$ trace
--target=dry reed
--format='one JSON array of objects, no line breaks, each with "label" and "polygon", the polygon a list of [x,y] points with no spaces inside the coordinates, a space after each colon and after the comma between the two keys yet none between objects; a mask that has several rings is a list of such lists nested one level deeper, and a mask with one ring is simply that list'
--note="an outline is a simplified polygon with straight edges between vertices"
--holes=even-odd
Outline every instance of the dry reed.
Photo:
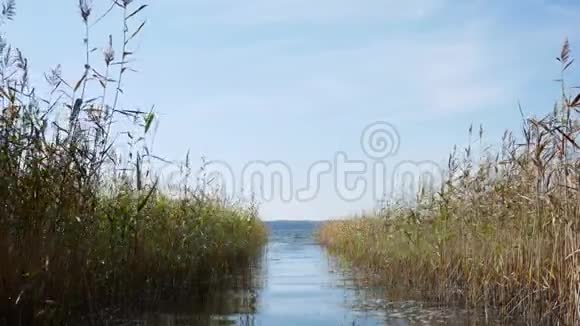
[{"label": "dry reed", "polygon": [[[320,240],[327,248],[392,288],[419,292],[421,297],[451,303],[464,303],[471,307],[499,309],[505,318],[520,317],[530,324],[547,325],[580,325],[580,163],[578,139],[580,132],[580,95],[569,96],[564,76],[571,66],[570,47],[566,40],[558,60],[562,66],[562,96],[552,113],[541,119],[529,118],[523,120],[522,137],[518,138],[511,132],[505,132],[500,152],[482,148],[480,157],[474,158],[472,147],[468,146],[461,156],[456,151],[450,156],[446,180],[437,191],[421,190],[413,206],[389,206],[373,216],[326,223],[319,232]],[[483,138],[483,128],[478,137]]]}]

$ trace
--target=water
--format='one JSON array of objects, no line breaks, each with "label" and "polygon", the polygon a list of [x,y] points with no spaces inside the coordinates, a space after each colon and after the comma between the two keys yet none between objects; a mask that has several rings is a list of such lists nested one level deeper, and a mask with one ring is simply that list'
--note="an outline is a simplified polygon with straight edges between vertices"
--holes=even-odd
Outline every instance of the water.
[{"label": "water", "polygon": [[252,285],[226,291],[215,291],[214,296],[219,299],[206,300],[205,307],[194,314],[156,314],[147,318],[146,325],[271,325],[279,326],[290,325],[306,326],[313,325],[392,325],[400,326],[423,325],[498,325],[498,321],[481,314],[476,314],[457,308],[444,308],[413,301],[388,301],[385,290],[361,287],[348,269],[341,268],[314,240],[313,232],[316,225],[305,223],[297,224],[279,223],[271,225],[272,229],[270,241],[260,262],[255,268]]}]

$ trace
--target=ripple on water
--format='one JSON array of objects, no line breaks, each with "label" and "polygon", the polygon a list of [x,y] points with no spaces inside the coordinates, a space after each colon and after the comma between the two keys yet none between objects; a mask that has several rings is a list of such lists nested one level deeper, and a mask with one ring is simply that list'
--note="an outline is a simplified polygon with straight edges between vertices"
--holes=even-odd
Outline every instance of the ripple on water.
[{"label": "ripple on water", "polygon": [[366,287],[357,282],[352,271],[335,263],[314,240],[313,227],[290,230],[272,230],[271,239],[260,262],[256,267],[252,275],[253,281],[228,291],[218,290],[203,302],[204,309],[197,302],[193,313],[150,314],[145,325],[271,325],[275,326],[346,325],[390,325],[403,326],[426,325],[499,325],[498,321],[483,315],[456,308],[446,307],[410,300],[389,301],[383,289]]}]

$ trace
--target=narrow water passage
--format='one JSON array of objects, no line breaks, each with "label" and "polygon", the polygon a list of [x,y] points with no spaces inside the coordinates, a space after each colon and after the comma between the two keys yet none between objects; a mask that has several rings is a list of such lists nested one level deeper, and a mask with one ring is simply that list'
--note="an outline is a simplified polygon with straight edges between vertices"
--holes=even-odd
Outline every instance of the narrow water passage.
[{"label": "narrow water passage", "polygon": [[281,326],[354,325],[361,326],[374,325],[407,326],[423,325],[427,326],[500,325],[517,325],[502,323],[488,315],[471,313],[465,310],[449,307],[442,307],[414,301],[389,301],[384,290],[376,288],[363,288],[353,280],[352,272],[347,269],[339,269],[337,265],[315,241],[314,234],[316,225],[306,223],[299,226],[271,224],[270,241],[260,262],[253,269],[251,280],[233,288],[212,287],[208,298],[204,299],[199,305],[193,304],[194,311],[190,313],[174,313],[154,314],[154,318],[148,318],[144,325],[164,326],[185,325],[236,325]]},{"label": "narrow water passage", "polygon": [[381,313],[356,313],[349,306],[353,293],[340,286],[341,280],[339,274],[332,270],[327,257],[321,247],[314,242],[312,237],[306,229],[302,233],[295,230],[275,230],[267,249],[265,260],[265,287],[261,293],[257,319],[257,324],[265,325],[383,325]]}]

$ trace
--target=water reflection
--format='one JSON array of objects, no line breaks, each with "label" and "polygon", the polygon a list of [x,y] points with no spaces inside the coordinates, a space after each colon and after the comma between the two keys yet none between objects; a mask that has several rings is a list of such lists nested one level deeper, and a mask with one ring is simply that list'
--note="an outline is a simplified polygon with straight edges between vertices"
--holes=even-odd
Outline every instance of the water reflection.
[{"label": "water reflection", "polygon": [[276,326],[293,325],[305,326],[314,325],[379,325],[409,326],[422,325],[498,325],[503,324],[493,314],[477,313],[463,309],[444,307],[417,301],[403,300],[388,301],[388,291],[366,284],[357,273],[346,267],[340,265],[315,243],[313,232],[316,225],[285,225],[273,227],[270,241],[263,256],[247,270],[234,276],[220,275],[217,282],[209,286],[202,296],[185,304],[172,303],[158,308],[156,313],[148,313],[130,323],[117,323],[125,325],[169,326],[178,325],[272,325]]},{"label": "water reflection", "polygon": [[403,326],[428,325],[432,326],[441,325],[457,326],[470,325],[506,325],[514,326],[525,325],[525,323],[512,320],[503,320],[497,313],[490,309],[474,310],[421,301],[407,299],[411,297],[418,297],[417,293],[396,293],[369,283],[363,274],[345,266],[332,257],[328,257],[328,263],[340,276],[340,280],[337,286],[352,294],[345,297],[345,305],[357,313],[364,315],[381,316],[382,325]]},{"label": "water reflection", "polygon": [[111,318],[121,313],[110,312],[106,320],[100,319],[102,325],[115,326],[136,325],[151,326],[222,325],[255,325],[255,317],[258,311],[259,296],[263,287],[264,278],[260,276],[264,269],[262,265],[264,256],[263,255],[243,268],[238,268],[222,274],[212,274],[211,281],[197,285],[198,293],[181,293],[175,292],[169,297],[153,297],[153,302],[147,305],[148,308],[141,308],[130,313],[123,312],[124,318]]}]

